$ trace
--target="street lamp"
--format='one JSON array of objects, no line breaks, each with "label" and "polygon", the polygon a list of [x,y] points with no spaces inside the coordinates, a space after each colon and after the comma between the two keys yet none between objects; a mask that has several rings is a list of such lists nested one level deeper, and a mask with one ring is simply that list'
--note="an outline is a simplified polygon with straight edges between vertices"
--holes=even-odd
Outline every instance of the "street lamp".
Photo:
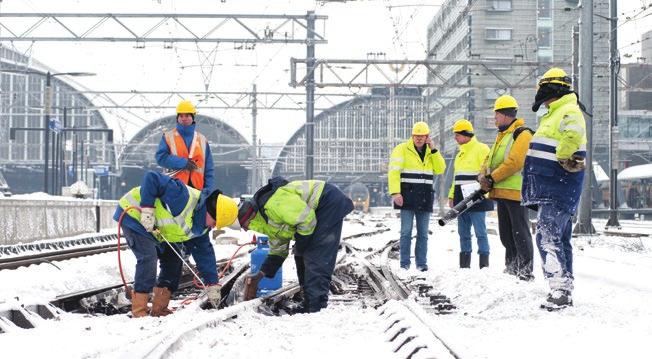
[{"label": "street lamp", "polygon": [[[57,76],[92,76],[96,75],[95,73],[85,72],[69,72],[51,73],[49,70],[46,74],[46,81],[44,105],[45,118],[44,125],[44,189],[45,193],[50,193],[48,189],[49,156],[49,130],[50,112],[52,104],[52,95],[51,78]],[[39,72],[28,72],[26,73],[43,74]]]}]

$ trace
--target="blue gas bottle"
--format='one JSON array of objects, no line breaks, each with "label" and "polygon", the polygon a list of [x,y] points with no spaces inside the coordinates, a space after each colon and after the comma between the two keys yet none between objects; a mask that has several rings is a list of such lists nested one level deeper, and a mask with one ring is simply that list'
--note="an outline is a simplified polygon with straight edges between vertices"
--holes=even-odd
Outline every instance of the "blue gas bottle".
[{"label": "blue gas bottle", "polygon": [[[251,253],[251,273],[254,274],[259,271],[270,250],[268,242],[270,238],[262,235],[257,237],[257,247]],[[259,284],[256,296],[261,297],[282,287],[282,268],[279,269],[273,278],[263,277],[259,283]]]}]

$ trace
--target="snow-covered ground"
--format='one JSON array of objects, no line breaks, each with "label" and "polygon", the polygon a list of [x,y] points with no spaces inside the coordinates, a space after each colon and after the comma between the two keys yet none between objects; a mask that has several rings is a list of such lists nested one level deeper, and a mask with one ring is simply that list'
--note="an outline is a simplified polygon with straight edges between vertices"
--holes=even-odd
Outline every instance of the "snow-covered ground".
[{"label": "snow-covered ground", "polygon": [[[599,236],[575,238],[575,277],[574,308],[551,313],[538,309],[547,292],[547,284],[542,278],[537,250],[535,248],[535,281],[526,283],[502,273],[504,251],[497,235],[490,235],[491,265],[480,272],[475,254],[470,271],[457,269],[459,246],[455,223],[442,228],[433,221],[429,243],[429,270],[425,277],[436,289],[449,297],[459,309],[451,315],[432,316],[432,323],[463,358],[611,358],[615,357],[652,358],[648,340],[652,337],[652,245],[652,237]],[[380,319],[375,309],[334,304],[320,313],[275,317],[248,311],[215,326],[195,332],[173,351],[172,357],[272,358],[293,357],[329,358],[364,357],[393,357],[386,341]],[[130,356],[126,349],[152,340],[159,331],[209,319],[218,311],[179,311],[173,317],[130,319],[125,316],[97,317],[66,314],[58,321],[45,321],[36,328],[0,334],[0,352],[3,357],[34,357],[61,358]],[[0,307],[14,305],[17,296],[22,303],[51,300],[56,295],[119,282],[115,252],[55,263],[59,269],[47,263],[0,273]],[[344,235],[376,230],[379,222],[392,229],[379,235],[354,239],[351,244],[359,248],[378,248],[387,240],[398,238],[399,219],[390,212],[389,217],[381,214],[352,217],[345,225]],[[625,222],[623,231],[652,234],[652,222]],[[123,261],[127,276],[131,278],[135,261],[130,252],[124,252]],[[231,254],[236,246],[219,244],[216,248],[219,258]],[[284,280],[294,280],[293,261],[287,260],[284,269]],[[488,218],[488,227],[495,231],[497,227],[495,219]],[[595,220],[596,227],[601,228],[605,223]]]}]

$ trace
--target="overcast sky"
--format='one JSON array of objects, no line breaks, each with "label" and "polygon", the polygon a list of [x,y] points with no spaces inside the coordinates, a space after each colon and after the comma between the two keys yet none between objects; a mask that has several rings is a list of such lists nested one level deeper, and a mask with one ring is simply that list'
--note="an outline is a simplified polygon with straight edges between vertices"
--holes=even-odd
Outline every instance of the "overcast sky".
[{"label": "overcast sky", "polygon": [[[75,78],[80,84],[93,90],[181,90],[202,91],[207,87],[212,91],[250,91],[252,84],[256,83],[259,91],[303,91],[303,87],[295,89],[288,86],[290,76],[288,72],[290,57],[305,58],[306,48],[302,45],[257,45],[254,50],[236,50],[232,44],[226,43],[218,45],[210,80],[206,81],[199,66],[201,54],[196,45],[187,43],[176,44],[170,49],[164,49],[162,44],[147,44],[144,49],[136,49],[133,44],[106,43],[38,42],[31,47],[31,56],[57,71],[92,71],[98,76]],[[325,32],[329,44],[317,46],[316,53],[317,58],[367,58],[368,52],[384,52],[387,58],[405,59],[422,59],[426,51],[426,27],[439,8],[440,0],[385,0],[334,2],[299,0],[116,0],[109,1],[79,0],[5,0],[0,2],[0,11],[5,12],[192,13],[258,14],[304,14],[309,10],[315,10],[318,15],[328,15]],[[305,113],[300,111],[260,111],[258,118],[258,133],[263,142],[285,142],[305,121]],[[170,110],[132,111],[135,116],[122,111],[102,111],[110,126],[115,126],[119,122],[125,130],[125,139],[129,139],[145,124],[174,112]],[[640,34],[652,28],[651,18],[639,15],[636,20],[625,23],[619,29],[619,44],[625,61],[633,61],[640,54],[640,44],[627,45],[640,40]],[[248,139],[251,135],[251,111],[227,110],[206,110],[201,113],[221,119],[238,130]],[[646,1],[618,1],[623,18],[637,14]],[[16,48],[22,51],[28,50],[29,44],[15,43]],[[200,45],[205,54],[214,49],[214,45]],[[176,31],[175,26],[169,26],[166,31]],[[336,92],[332,88],[321,92]]]}]

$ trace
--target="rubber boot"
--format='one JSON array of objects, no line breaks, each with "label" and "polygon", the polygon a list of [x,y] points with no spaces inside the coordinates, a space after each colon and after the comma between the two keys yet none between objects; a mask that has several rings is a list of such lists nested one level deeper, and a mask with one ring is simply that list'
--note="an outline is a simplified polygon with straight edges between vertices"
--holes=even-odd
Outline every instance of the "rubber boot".
[{"label": "rubber boot", "polygon": [[459,262],[460,268],[470,268],[471,257],[471,253],[467,252],[460,252],[459,257]]},{"label": "rubber boot", "polygon": [[479,268],[481,269],[489,266],[489,255],[487,254],[480,254],[479,257]]},{"label": "rubber boot", "polygon": [[153,292],[153,301],[152,305],[151,316],[158,317],[164,316],[174,313],[169,309],[167,308],[171,297],[171,293],[169,289],[164,287],[154,287]]},{"label": "rubber boot", "polygon": [[145,293],[133,292],[131,302],[132,300],[132,318],[144,317],[148,315],[148,308],[147,306],[149,298],[149,294]]}]

